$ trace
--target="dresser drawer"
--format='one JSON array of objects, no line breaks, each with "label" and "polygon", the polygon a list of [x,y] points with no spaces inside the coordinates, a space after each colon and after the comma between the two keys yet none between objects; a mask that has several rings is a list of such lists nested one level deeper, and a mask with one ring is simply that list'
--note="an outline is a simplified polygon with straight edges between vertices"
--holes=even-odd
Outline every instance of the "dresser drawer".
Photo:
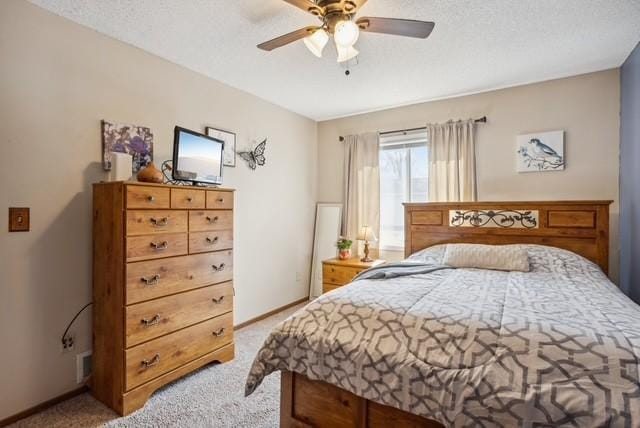
[{"label": "dresser drawer", "polygon": [[233,285],[231,281],[174,295],[126,307],[125,313],[126,325],[126,347],[130,347],[166,334],[217,316],[232,311],[233,307]]},{"label": "dresser drawer", "polygon": [[187,256],[133,263],[126,264],[126,303],[131,304],[214,284],[229,281],[233,278],[233,262],[232,251],[219,251],[221,252],[199,254]]},{"label": "dresser drawer", "polygon": [[152,235],[127,237],[126,242],[127,262],[182,255],[186,255],[188,251],[188,233],[161,233]]},{"label": "dresser drawer", "polygon": [[130,209],[145,208],[170,208],[170,188],[130,185],[126,187],[126,208]]},{"label": "dresser drawer", "polygon": [[352,280],[357,274],[365,269],[354,268],[350,267],[336,266],[325,264],[323,266],[323,283],[338,285],[344,285],[352,281]]},{"label": "dresser drawer", "polygon": [[206,200],[206,209],[233,209],[234,203],[234,196],[233,192],[213,191],[207,191]]},{"label": "dresser drawer", "polygon": [[189,233],[189,254],[215,251],[233,248],[233,230],[224,230],[222,231],[199,232]]},{"label": "dresser drawer", "polygon": [[189,228],[190,232],[228,230],[233,229],[233,211],[208,210],[210,211],[189,211]]},{"label": "dresser drawer", "polygon": [[202,209],[206,208],[206,191],[186,188],[187,189],[175,189],[171,189],[171,208],[188,209]]},{"label": "dresser drawer", "polygon": [[187,211],[173,211],[163,210],[159,211],[151,210],[128,210],[126,213],[126,234],[130,236],[135,235],[162,233],[174,233],[187,232],[188,222],[188,215]]},{"label": "dresser drawer", "polygon": [[125,351],[126,376],[125,389],[129,390],[169,371],[185,364],[205,354],[232,342],[233,338],[233,313],[229,313],[156,339],[129,349]]}]

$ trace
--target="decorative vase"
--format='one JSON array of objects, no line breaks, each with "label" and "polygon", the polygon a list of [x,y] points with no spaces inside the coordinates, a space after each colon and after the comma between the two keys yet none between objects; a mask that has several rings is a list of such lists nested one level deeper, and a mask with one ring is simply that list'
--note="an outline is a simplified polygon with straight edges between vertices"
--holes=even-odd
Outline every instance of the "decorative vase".
[{"label": "decorative vase", "polygon": [[349,248],[345,249],[340,249],[339,252],[339,259],[342,260],[346,260],[351,258],[351,249]]},{"label": "decorative vase", "polygon": [[137,177],[138,181],[142,182],[155,183],[163,183],[163,174],[161,170],[157,169],[153,162],[149,162],[146,167],[138,172]]}]

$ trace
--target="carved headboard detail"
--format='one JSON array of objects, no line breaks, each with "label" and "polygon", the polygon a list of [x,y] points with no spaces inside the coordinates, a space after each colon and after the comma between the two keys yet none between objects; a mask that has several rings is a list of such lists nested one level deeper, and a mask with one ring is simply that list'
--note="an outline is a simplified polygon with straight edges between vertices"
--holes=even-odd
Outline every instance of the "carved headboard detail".
[{"label": "carved headboard detail", "polygon": [[554,246],[575,252],[598,264],[604,272],[608,273],[609,243],[609,206],[613,201],[554,201],[550,202],[469,202],[447,203],[405,203],[405,256],[433,245],[448,243],[464,243],[506,244],[527,243]]}]

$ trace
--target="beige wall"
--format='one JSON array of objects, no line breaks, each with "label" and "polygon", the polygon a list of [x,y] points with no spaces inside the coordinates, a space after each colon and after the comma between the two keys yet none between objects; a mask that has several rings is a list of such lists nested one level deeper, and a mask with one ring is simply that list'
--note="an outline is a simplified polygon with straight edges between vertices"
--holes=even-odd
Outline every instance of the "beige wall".
[{"label": "beige wall", "polygon": [[[318,129],[318,200],[322,202],[342,202],[342,181],[343,155],[338,136],[369,131],[397,130],[423,126],[429,122],[442,122],[452,119],[488,116],[488,123],[477,125],[477,164],[479,199],[487,201],[520,200],[608,199],[616,200],[611,209],[611,276],[615,281],[618,276],[619,245],[618,232],[619,112],[620,108],[619,69],[601,72],[457,98],[420,104],[328,121],[320,123]],[[541,173],[516,173],[516,141],[517,134],[565,129],[565,151],[567,166],[564,171]]]},{"label": "beige wall", "polygon": [[[243,164],[225,170],[225,186],[238,188],[236,208],[236,322],[240,322],[307,295],[314,201],[329,202],[342,200],[342,149],[337,136],[367,131],[403,129],[455,118],[488,116],[489,123],[478,127],[479,196],[482,200],[537,199],[614,199],[618,197],[619,74],[617,70],[350,117],[319,124],[119,42],[55,16],[20,0],[0,1],[0,223],[7,224],[7,206],[28,206],[32,208],[32,232],[10,234],[0,229],[0,419],[77,387],[75,380],[75,354],[61,354],[59,340],[65,325],[79,308],[91,299],[91,244],[90,183],[106,178],[100,167],[100,123],[101,118],[150,126],[155,134],[156,160],[169,159],[172,145],[172,129],[175,124],[201,130],[208,125],[227,127],[239,132],[239,149],[248,146],[252,140],[268,137],[267,166],[251,173]],[[515,140],[516,134],[556,129],[566,130],[567,169],[563,172],[520,174],[515,173]],[[76,353],[90,348],[90,318],[88,312],[79,318],[73,330],[78,339]],[[612,206],[612,267],[616,278],[618,239],[617,235],[618,201]]]},{"label": "beige wall", "polygon": [[[225,169],[225,186],[236,188],[236,324],[308,295],[309,263],[316,196],[316,123],[259,99],[209,79],[49,13],[21,0],[0,1],[0,225],[0,354],[0,419],[77,387],[75,380],[75,354],[61,354],[59,339],[74,313],[91,299],[91,183],[106,178],[101,169],[100,119],[106,119],[150,126],[155,134],[155,159],[160,161],[171,157],[173,127],[177,124],[200,131],[209,125],[231,128],[239,133],[238,149],[247,147],[252,139],[268,137],[266,166],[252,172],[238,159],[238,167]],[[7,234],[7,206],[27,206],[32,208],[32,232]],[[76,352],[90,349],[90,312],[82,315],[73,328],[78,338]]]}]

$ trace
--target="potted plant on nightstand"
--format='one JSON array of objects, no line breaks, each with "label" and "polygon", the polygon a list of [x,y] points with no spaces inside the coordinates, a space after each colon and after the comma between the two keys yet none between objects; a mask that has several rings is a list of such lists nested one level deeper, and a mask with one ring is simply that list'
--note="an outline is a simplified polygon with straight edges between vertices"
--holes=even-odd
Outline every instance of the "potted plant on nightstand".
[{"label": "potted plant on nightstand", "polygon": [[353,242],[349,239],[344,237],[340,237],[336,244],[338,248],[339,252],[338,256],[340,260],[346,260],[350,258],[351,258],[351,247]]}]

